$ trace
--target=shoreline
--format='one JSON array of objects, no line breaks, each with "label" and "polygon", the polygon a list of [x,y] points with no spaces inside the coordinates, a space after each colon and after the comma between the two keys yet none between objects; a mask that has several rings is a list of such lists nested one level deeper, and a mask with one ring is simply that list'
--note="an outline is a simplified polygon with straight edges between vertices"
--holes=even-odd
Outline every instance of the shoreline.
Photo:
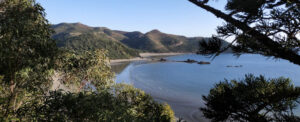
[{"label": "shoreline", "polygon": [[171,52],[173,53],[140,53],[140,56],[142,57],[138,57],[127,59],[118,59],[110,60],[110,65],[117,65],[125,62],[138,61],[150,61],[153,59],[150,57],[163,56],[173,56],[178,55],[187,54],[189,53],[177,53]]}]

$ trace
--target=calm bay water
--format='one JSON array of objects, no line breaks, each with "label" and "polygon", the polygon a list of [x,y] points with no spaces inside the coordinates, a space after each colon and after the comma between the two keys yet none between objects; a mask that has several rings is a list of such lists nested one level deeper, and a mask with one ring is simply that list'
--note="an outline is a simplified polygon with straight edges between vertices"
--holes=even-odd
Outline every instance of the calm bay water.
[{"label": "calm bay water", "polygon": [[[171,105],[172,109],[174,110],[177,117],[182,117],[189,121],[206,121],[202,116],[198,108],[204,105],[203,101],[201,99],[201,95],[207,95],[210,89],[217,83],[225,79],[240,79],[244,78],[245,74],[263,75],[268,78],[287,77],[291,79],[296,86],[300,86],[300,67],[285,60],[278,60],[268,59],[265,57],[258,55],[245,54],[238,58],[235,57],[231,54],[224,54],[217,57],[213,60],[204,56],[192,54],[183,55],[167,57],[168,60],[177,61],[183,61],[189,59],[200,61],[211,61],[210,65],[191,64],[178,62],[155,62],[157,63],[149,62],[132,62],[123,66],[123,70],[118,69],[116,77],[116,82],[124,82],[132,84],[136,87],[141,89],[150,94],[158,101],[166,102]],[[300,113],[299,109],[297,109],[296,113]],[[242,66],[240,67],[233,67],[235,66]]]}]

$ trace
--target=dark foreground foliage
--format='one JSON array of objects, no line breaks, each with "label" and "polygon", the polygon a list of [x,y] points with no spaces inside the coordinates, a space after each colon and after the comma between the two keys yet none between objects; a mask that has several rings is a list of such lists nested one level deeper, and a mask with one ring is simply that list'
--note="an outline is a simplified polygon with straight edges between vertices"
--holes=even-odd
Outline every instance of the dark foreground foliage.
[{"label": "dark foreground foliage", "polygon": [[239,81],[235,80],[230,81],[226,80],[217,84],[212,90],[211,88],[209,95],[203,97],[203,99],[206,103],[206,107],[200,109],[203,112],[204,116],[215,121],[223,121],[227,120],[242,121],[258,122],[277,121],[300,121],[300,118],[294,115],[292,110],[296,108],[300,94],[300,87],[294,87],[289,79],[283,78],[271,79],[267,79],[262,76],[256,77],[252,75],[246,75],[245,79]]},{"label": "dark foreground foliage", "polygon": [[224,5],[225,10],[220,10],[210,6],[209,2],[214,2],[214,0],[189,0],[189,1],[220,18],[226,21],[226,24],[217,28],[218,37],[225,37],[223,38],[231,37],[235,38],[232,44],[226,47],[222,47],[220,43],[217,38],[212,38],[210,43],[203,41],[201,44],[202,47],[199,52],[212,54],[216,53],[218,54],[225,51],[230,47],[235,53],[239,55],[243,53],[251,53],[260,54],[266,56],[270,56],[287,60],[295,64],[300,65],[300,57],[299,53],[300,49],[300,42],[299,38],[300,26],[300,4],[299,0],[227,0],[225,7]]},{"label": "dark foreground foliage", "polygon": [[174,120],[172,111],[168,105],[159,104],[153,100],[150,96],[139,90],[127,85],[122,84],[115,86],[115,92],[114,94],[106,90],[98,93],[94,92],[67,93],[65,93],[58,91],[50,92],[50,95],[45,96],[43,100],[43,104],[33,103],[29,104],[18,110],[17,114],[21,121],[84,121],[129,121],[163,121],[168,122]]}]

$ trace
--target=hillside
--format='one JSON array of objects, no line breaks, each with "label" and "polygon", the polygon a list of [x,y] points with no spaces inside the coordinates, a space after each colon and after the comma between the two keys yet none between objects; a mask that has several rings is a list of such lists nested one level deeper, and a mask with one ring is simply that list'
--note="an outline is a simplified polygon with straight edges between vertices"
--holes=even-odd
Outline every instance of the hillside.
[{"label": "hillside", "polygon": [[94,28],[78,23],[69,24],[65,23],[61,23],[63,24],[53,25],[52,27],[56,33],[51,37],[57,40],[57,43],[58,47],[63,47],[69,49],[73,49],[77,51],[87,50],[104,49],[108,50],[108,56],[112,59],[126,58],[137,57],[139,56],[139,51],[128,47],[120,42],[119,40],[125,38],[122,34],[115,33],[110,30],[106,28]]},{"label": "hillside", "polygon": [[163,33],[157,30],[153,30],[149,32],[145,34],[144,34],[137,32],[130,32],[123,34],[128,38],[121,40],[121,42],[132,48],[143,50],[151,52],[196,52],[199,48],[199,41],[206,38],[199,37],[191,38],[187,37]]},{"label": "hillside", "polygon": [[91,27],[84,25],[80,23],[63,23],[52,26],[56,33],[53,36],[53,38],[59,41],[57,43],[59,47],[64,47],[76,50],[88,50],[101,48],[102,49],[108,49],[110,58],[127,58],[139,56],[138,53],[139,51],[150,52],[196,52],[199,48],[199,41],[208,39],[209,38],[197,37],[188,37],[170,34],[163,33],[158,30],[153,30],[144,34],[138,31],[130,32],[111,30],[107,28],[103,27]]}]

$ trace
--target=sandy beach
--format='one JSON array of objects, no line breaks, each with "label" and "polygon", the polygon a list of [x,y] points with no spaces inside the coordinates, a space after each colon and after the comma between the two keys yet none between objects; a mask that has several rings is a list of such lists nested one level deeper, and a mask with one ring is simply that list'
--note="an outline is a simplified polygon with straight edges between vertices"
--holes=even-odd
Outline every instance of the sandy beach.
[{"label": "sandy beach", "polygon": [[113,65],[117,65],[124,62],[139,61],[148,61],[152,60],[152,57],[164,56],[168,56],[181,55],[186,53],[140,53],[140,56],[142,57],[138,57],[127,59],[118,59],[110,60],[110,64]]},{"label": "sandy beach", "polygon": [[178,55],[187,54],[185,53],[140,53],[140,56],[144,58],[148,58],[146,57],[150,58],[148,57],[162,56],[169,56]]}]

